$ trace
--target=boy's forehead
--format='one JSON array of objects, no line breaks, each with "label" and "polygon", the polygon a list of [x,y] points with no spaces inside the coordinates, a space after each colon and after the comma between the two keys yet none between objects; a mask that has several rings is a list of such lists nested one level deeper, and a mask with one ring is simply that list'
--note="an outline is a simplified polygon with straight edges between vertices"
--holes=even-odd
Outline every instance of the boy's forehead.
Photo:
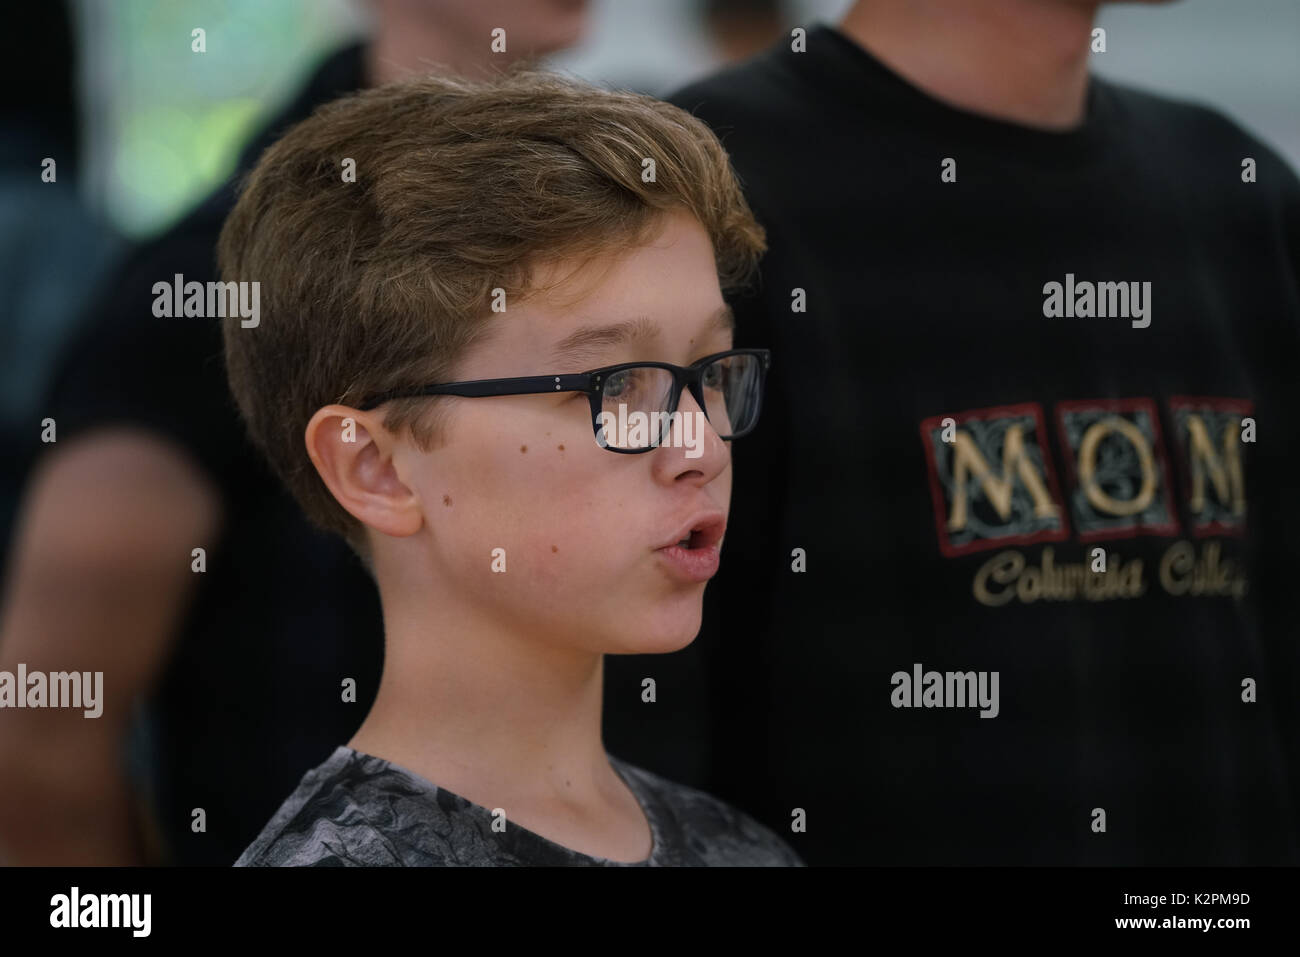
[{"label": "boy's forehead", "polygon": [[495,333],[482,349],[483,359],[495,355],[499,360],[512,356],[530,366],[545,366],[544,373],[573,371],[608,363],[615,352],[635,353],[638,357],[671,359],[670,353],[699,348],[711,339],[720,350],[733,335],[735,323],[731,306],[724,302],[720,302],[703,311],[695,310],[681,315],[602,315],[580,310],[560,316],[542,316],[524,311],[495,317]]},{"label": "boy's forehead", "polygon": [[549,358],[553,362],[568,363],[597,356],[611,347],[626,345],[652,346],[672,336],[689,334],[693,343],[697,337],[707,337],[712,334],[731,334],[734,330],[734,317],[730,306],[724,303],[706,316],[691,315],[681,317],[684,322],[666,322],[661,318],[640,315],[625,319],[589,319],[573,331],[552,343]]},{"label": "boy's forehead", "polygon": [[542,357],[553,360],[578,359],[622,344],[647,344],[728,332],[735,326],[732,314],[721,296],[711,242],[694,219],[669,219],[665,229],[649,243],[607,255],[575,260],[554,260],[538,265],[533,274],[534,291],[523,298],[517,309],[508,309],[498,318],[527,320],[508,324],[512,338],[517,335]]},{"label": "boy's forehead", "polygon": [[698,220],[686,213],[661,214],[654,234],[639,244],[579,255],[548,257],[537,260],[531,270],[530,285],[537,292],[529,297],[545,312],[567,312],[580,307],[594,313],[633,313],[650,308],[656,303],[676,303],[707,296],[711,287],[717,285],[716,262],[710,238]]}]

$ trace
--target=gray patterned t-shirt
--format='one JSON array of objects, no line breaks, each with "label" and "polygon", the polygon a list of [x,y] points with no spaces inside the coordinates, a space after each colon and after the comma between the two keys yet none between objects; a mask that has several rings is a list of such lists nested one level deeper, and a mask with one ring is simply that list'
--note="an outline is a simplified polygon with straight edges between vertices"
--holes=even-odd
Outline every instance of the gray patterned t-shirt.
[{"label": "gray patterned t-shirt", "polygon": [[772,831],[740,811],[703,792],[677,784],[609,756],[612,766],[633,792],[649,821],[653,837],[651,857],[641,862],[620,862],[581,854],[508,821],[504,831],[493,831],[491,812],[399,766],[342,745],[324,763],[308,772],[257,838],[235,862],[235,866],[802,866],[801,858]]}]

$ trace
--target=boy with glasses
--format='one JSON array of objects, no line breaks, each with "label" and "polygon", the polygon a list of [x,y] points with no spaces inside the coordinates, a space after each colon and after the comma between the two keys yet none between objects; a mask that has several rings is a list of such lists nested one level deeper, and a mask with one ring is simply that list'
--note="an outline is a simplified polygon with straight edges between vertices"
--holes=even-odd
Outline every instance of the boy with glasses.
[{"label": "boy with glasses", "polygon": [[431,78],[366,92],[324,107],[266,151],[222,232],[218,258],[226,281],[260,281],[261,320],[255,329],[224,321],[228,376],[250,433],[313,521],[346,537],[376,578],[383,606],[387,658],[376,702],[355,736],[305,777],[237,865],[799,865],[799,859],[775,834],[732,807],[607,755],[601,737],[603,654],[669,653],[688,645],[699,631],[703,588],[717,567],[731,490],[730,441],[756,425],[768,355],[761,349],[732,349],[732,316],[722,294],[750,276],[764,243],[716,139],[686,113],[646,97],[604,92],[545,74],[521,72],[486,83]]}]

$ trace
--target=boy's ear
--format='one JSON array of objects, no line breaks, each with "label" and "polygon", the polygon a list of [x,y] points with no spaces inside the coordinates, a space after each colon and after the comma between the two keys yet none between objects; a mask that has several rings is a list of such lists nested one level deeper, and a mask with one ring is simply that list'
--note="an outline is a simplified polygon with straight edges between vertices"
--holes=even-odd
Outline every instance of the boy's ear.
[{"label": "boy's ear", "polygon": [[304,434],[307,451],[321,478],[340,505],[363,524],[391,536],[403,537],[416,533],[423,526],[423,510],[418,495],[402,481],[394,465],[395,445],[402,440],[384,429],[377,415],[336,404],[320,408],[309,421]]}]

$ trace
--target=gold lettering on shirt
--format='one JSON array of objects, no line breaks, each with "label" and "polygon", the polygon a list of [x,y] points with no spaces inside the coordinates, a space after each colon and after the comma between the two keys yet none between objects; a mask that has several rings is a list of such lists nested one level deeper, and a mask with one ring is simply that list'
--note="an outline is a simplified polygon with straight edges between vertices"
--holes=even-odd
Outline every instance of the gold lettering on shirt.
[{"label": "gold lettering on shirt", "polygon": [[970,435],[959,431],[954,440],[952,506],[948,524],[949,531],[959,531],[965,527],[967,520],[967,477],[974,476],[988,499],[1004,522],[1010,518],[1013,481],[1017,476],[1035,503],[1034,514],[1036,518],[1055,518],[1059,508],[1052,500],[1041,476],[1025,453],[1023,427],[1017,424],[1007,429],[1003,445],[1001,475],[996,475]]},{"label": "gold lettering on shirt", "polygon": [[[1144,562],[1139,557],[1125,561],[1118,553],[1109,555],[1106,572],[1094,572],[1086,561],[1058,563],[1054,548],[1046,545],[1034,564],[1021,551],[1012,549],[995,554],[978,569],[972,582],[972,594],[978,602],[988,607],[1001,607],[1013,602],[1029,604],[1039,601],[1101,601],[1138,598],[1146,593],[1148,584],[1144,577]],[[1189,541],[1177,541],[1165,551],[1160,560],[1157,577],[1162,590],[1172,596],[1242,597],[1248,588],[1248,581],[1239,561],[1223,557],[1221,542],[1211,540],[1202,543],[1199,549]]]},{"label": "gold lettering on shirt", "polygon": [[[1153,500],[1157,486],[1157,473],[1151,447],[1142,432],[1130,422],[1118,416],[1112,416],[1096,422],[1084,433],[1078,453],[1080,485],[1087,499],[1096,509],[1112,515],[1123,516],[1138,514],[1146,510]],[[1132,444],[1137,453],[1142,477],[1142,483],[1137,495],[1127,501],[1118,500],[1103,491],[1095,476],[1098,447],[1103,439],[1114,431],[1121,434]]]},{"label": "gold lettering on shirt", "polygon": [[1231,507],[1234,515],[1242,516],[1246,508],[1243,477],[1237,430],[1230,427],[1223,430],[1223,458],[1217,455],[1204,422],[1200,415],[1188,414],[1186,422],[1188,441],[1188,454],[1192,485],[1189,507],[1192,513],[1199,514],[1205,509],[1205,489],[1207,476],[1212,484],[1220,502]]}]

